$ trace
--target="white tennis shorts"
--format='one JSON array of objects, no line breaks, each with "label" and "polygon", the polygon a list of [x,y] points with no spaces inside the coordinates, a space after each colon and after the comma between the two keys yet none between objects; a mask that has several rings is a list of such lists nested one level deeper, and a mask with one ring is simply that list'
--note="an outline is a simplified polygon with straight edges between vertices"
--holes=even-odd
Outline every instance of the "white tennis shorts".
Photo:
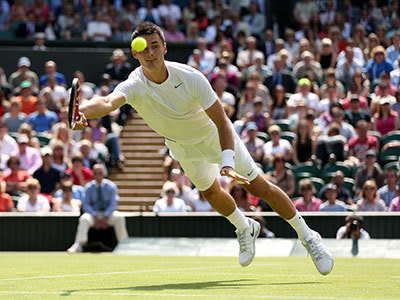
[{"label": "white tennis shorts", "polygon": [[[215,134],[215,135],[201,143],[191,145],[179,144],[170,140],[166,140],[166,144],[170,151],[171,156],[175,159],[179,161],[185,173],[196,187],[201,191],[205,191],[213,184],[219,173],[221,167],[222,153],[218,133]],[[234,132],[235,150],[235,171],[250,181],[254,180],[258,174],[258,168],[238,135]]]}]

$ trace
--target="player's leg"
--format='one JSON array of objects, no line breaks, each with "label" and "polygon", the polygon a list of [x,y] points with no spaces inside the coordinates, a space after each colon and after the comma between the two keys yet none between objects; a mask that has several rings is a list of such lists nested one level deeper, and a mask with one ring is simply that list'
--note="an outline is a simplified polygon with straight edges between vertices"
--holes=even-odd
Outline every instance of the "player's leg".
[{"label": "player's leg", "polygon": [[82,246],[87,242],[89,229],[94,225],[94,220],[93,216],[88,213],[83,213],[79,219],[79,221],[76,236],[74,244],[66,251],[69,253],[73,253],[82,252]]},{"label": "player's leg", "polygon": [[319,272],[324,275],[328,274],[333,269],[333,258],[322,243],[320,235],[316,232],[310,229],[304,220],[298,212],[290,199],[280,188],[264,179],[259,173],[257,177],[248,184],[242,186],[248,191],[255,196],[266,201],[274,211],[275,211],[289,223],[296,231],[302,243],[309,253],[313,260]]}]

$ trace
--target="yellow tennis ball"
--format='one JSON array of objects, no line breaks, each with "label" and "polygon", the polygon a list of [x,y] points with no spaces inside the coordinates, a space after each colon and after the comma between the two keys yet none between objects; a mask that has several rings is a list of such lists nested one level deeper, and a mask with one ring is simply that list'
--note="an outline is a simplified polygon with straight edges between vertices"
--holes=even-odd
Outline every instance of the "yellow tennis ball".
[{"label": "yellow tennis ball", "polygon": [[131,44],[132,49],[133,49],[137,52],[141,52],[145,50],[147,46],[147,40],[142,37],[138,37],[134,39]]}]

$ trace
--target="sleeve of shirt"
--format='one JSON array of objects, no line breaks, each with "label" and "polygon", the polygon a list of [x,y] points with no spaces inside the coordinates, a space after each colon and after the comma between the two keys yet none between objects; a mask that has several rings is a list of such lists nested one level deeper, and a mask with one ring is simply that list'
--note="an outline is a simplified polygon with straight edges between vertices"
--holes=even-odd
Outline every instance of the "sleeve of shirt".
[{"label": "sleeve of shirt", "polygon": [[93,185],[89,185],[86,190],[85,197],[82,204],[83,210],[93,216],[95,216],[97,215],[96,211],[91,205],[91,197],[93,197]]},{"label": "sleeve of shirt", "polygon": [[201,73],[197,71],[196,71],[193,76],[192,78],[194,86],[194,92],[197,99],[201,107],[205,110],[209,108],[214,104],[218,97],[212,88],[209,82],[205,76]]},{"label": "sleeve of shirt", "polygon": [[105,217],[109,217],[112,213],[112,212],[116,210],[117,206],[118,195],[117,194],[117,189],[115,185],[115,184],[111,183],[113,184],[108,185],[108,189],[110,190],[111,194],[111,198],[109,204],[109,205],[105,210],[104,215]]},{"label": "sleeve of shirt", "polygon": [[112,94],[116,93],[121,94],[124,96],[126,103],[128,100],[128,99],[133,97],[133,86],[131,82],[127,80],[126,80],[117,85],[117,86],[112,93]]}]

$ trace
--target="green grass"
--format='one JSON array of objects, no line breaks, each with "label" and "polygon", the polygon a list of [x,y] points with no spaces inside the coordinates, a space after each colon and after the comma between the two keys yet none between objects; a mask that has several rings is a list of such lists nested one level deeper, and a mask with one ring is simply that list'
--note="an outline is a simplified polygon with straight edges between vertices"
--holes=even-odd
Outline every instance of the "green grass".
[{"label": "green grass", "polygon": [[244,268],[239,266],[235,257],[169,257],[119,256],[108,254],[91,254],[69,255],[57,253],[2,253],[0,257],[0,299],[166,299],[326,299],[331,300],[352,299],[400,299],[400,260],[392,259],[336,259],[333,272],[327,276],[320,276],[309,258],[256,258],[250,267]]}]

